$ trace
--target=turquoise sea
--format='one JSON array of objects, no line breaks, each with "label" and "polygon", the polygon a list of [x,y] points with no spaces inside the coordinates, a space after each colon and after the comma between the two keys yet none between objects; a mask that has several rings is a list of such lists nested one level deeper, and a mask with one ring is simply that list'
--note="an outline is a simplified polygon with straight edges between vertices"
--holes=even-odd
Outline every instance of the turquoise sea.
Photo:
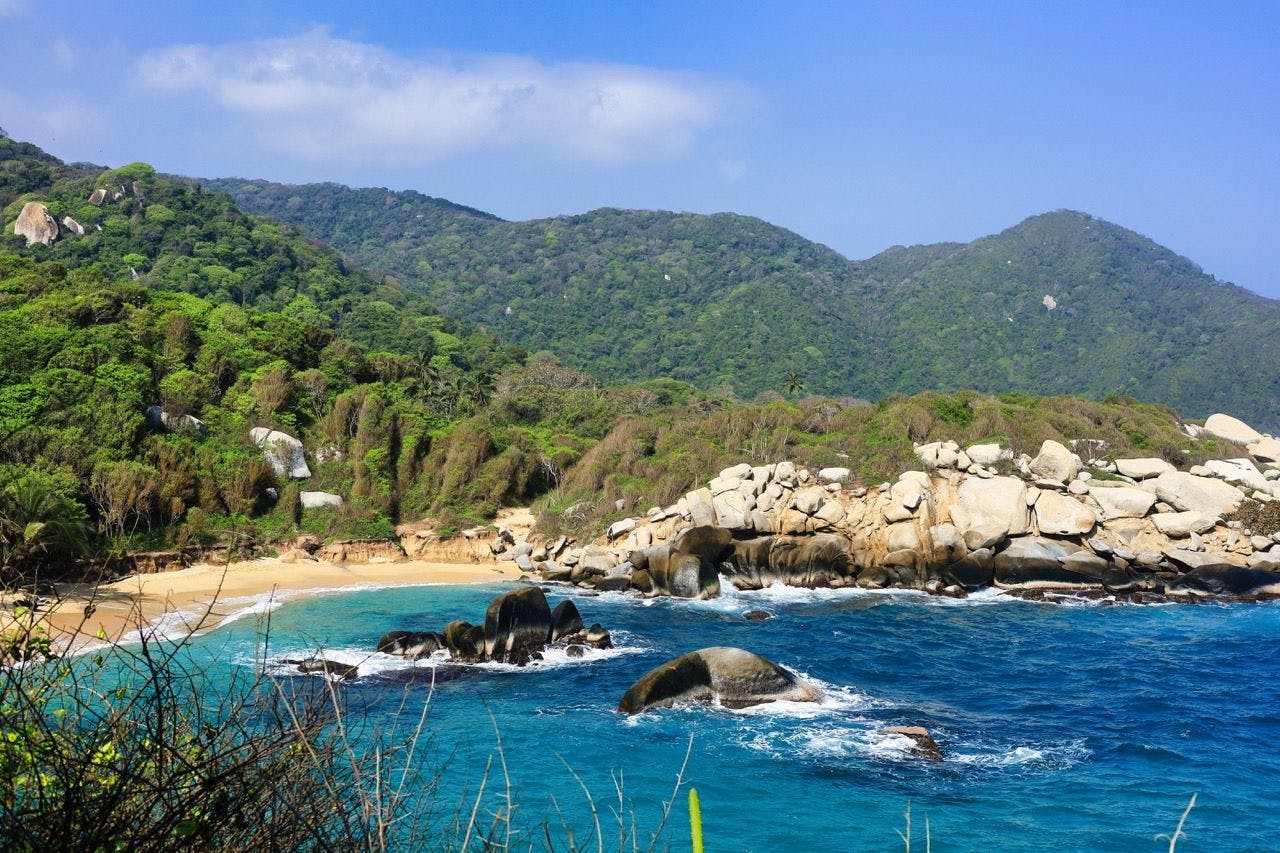
[{"label": "turquoise sea", "polygon": [[[915,850],[923,850],[925,816],[936,851],[1167,851],[1155,835],[1172,832],[1191,795],[1198,794],[1179,852],[1280,850],[1280,654],[1280,605],[1116,606],[1030,603],[991,593],[957,601],[910,593],[776,588],[699,603],[547,588],[551,604],[572,595],[586,622],[609,627],[618,647],[571,661],[560,653],[524,669],[486,664],[441,684],[405,678],[429,668],[372,652],[380,635],[391,629],[437,630],[455,617],[482,623],[487,603],[503,586],[420,586],[324,594],[289,602],[245,602],[241,618],[194,640],[193,650],[218,666],[253,667],[267,612],[271,623],[267,661],[323,651],[332,658],[361,665],[364,676],[341,687],[351,705],[378,718],[397,713],[416,716],[429,698],[429,760],[445,765],[437,806],[474,791],[499,732],[520,803],[516,821],[529,829],[546,819],[559,832],[558,808],[581,840],[590,833],[592,816],[568,765],[599,798],[606,836],[616,835],[614,779],[620,777],[641,834],[655,825],[692,735],[686,781],[699,790],[708,850],[901,851],[905,808],[911,803]],[[651,667],[687,651],[710,645],[735,645],[757,652],[816,681],[828,694],[821,705],[776,704],[736,712],[702,705],[626,718],[614,710],[625,689]],[[904,739],[879,732],[894,724],[923,725],[935,734],[947,760],[931,764],[909,755]],[[674,850],[689,848],[683,792],[665,838]],[[757,623],[742,618],[749,609],[766,609],[774,618]]]}]

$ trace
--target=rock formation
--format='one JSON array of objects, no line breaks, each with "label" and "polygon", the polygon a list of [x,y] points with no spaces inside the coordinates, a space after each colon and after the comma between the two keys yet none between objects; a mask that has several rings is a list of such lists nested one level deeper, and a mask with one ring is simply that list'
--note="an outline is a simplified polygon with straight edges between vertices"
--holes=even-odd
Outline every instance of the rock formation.
[{"label": "rock formation", "polygon": [[57,239],[59,232],[57,223],[49,213],[45,205],[39,202],[28,202],[23,207],[13,227],[13,233],[26,239],[28,247],[37,243],[48,246]]},{"label": "rock formation", "polygon": [[[1280,530],[1251,530],[1232,516],[1243,508],[1280,499],[1280,441],[1215,416],[1208,423],[1250,447],[1250,456],[1208,461],[1184,471],[1159,458],[1110,458],[1098,442],[1044,442],[1034,458],[991,443],[960,448],[956,442],[936,442],[915,448],[926,469],[903,472],[895,482],[863,487],[835,468],[812,472],[790,462],[733,465],[670,505],[614,524],[602,539],[573,548],[567,542],[502,544],[503,555],[545,579],[603,590],[629,589],[641,594],[699,598],[718,596],[722,578],[745,590],[780,583],[802,586],[902,587],[955,595],[992,585],[1022,594],[1059,591],[1118,595],[1205,594],[1258,597],[1280,592]],[[1249,569],[1226,580],[1187,574],[1210,569]]]},{"label": "rock formation", "polygon": [[250,430],[249,439],[257,446],[263,449],[264,457],[280,477],[287,477],[293,479],[310,479],[311,472],[306,462],[303,446],[299,439],[282,432],[263,427],[257,427]]},{"label": "rock formation", "polygon": [[608,648],[613,644],[609,632],[597,623],[586,628],[575,604],[567,599],[551,610],[542,589],[535,586],[527,586],[498,595],[489,603],[483,628],[459,619],[450,623],[440,632],[390,631],[378,640],[377,651],[414,660],[429,656],[440,649],[447,650],[450,659],[460,663],[499,662],[522,666],[540,658],[548,646],[562,646],[570,656],[580,656],[585,647]]},{"label": "rock formation", "polygon": [[661,665],[643,676],[628,689],[619,703],[618,711],[628,714],[637,714],[653,709],[694,702],[712,702],[731,708],[740,708],[776,701],[817,702],[822,696],[821,691],[771,661],[742,649],[730,647],[711,647],[692,652]]}]

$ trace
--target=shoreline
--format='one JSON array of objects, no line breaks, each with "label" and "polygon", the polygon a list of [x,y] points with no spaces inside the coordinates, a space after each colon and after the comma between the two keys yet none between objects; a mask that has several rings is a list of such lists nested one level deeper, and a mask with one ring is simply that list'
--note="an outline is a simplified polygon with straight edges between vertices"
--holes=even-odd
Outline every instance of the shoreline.
[{"label": "shoreline", "polygon": [[[218,565],[200,563],[178,571],[133,575],[111,583],[58,585],[55,601],[36,610],[36,624],[44,629],[60,654],[75,654],[96,646],[131,642],[140,632],[159,627],[184,635],[211,630],[242,614],[246,606],[269,595],[282,602],[322,592],[369,588],[427,585],[464,585],[516,579],[521,573],[511,562],[469,563],[430,560],[384,561],[364,563],[284,562],[275,557]],[[11,607],[4,607],[0,619],[0,634],[18,626]],[[5,603],[11,606],[20,595],[4,594]]]}]

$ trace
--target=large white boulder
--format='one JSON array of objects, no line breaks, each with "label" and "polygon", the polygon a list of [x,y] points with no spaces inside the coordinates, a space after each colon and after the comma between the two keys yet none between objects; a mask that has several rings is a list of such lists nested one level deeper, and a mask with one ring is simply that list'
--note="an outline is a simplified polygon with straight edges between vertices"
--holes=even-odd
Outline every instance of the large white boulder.
[{"label": "large white boulder", "polygon": [[1003,448],[997,443],[972,444],[964,450],[973,465],[992,466],[1004,461],[1013,460],[1013,451],[1007,448]]},{"label": "large white boulder", "polygon": [[1255,443],[1264,437],[1247,424],[1233,416],[1217,413],[1210,416],[1206,421],[1203,429],[1212,436],[1244,446]]},{"label": "large white boulder", "polygon": [[828,482],[835,482],[842,483],[850,479],[851,475],[851,470],[846,467],[833,466],[821,469],[818,473],[819,479]]},{"label": "large white boulder", "polygon": [[1034,506],[1038,528],[1041,534],[1055,536],[1081,536],[1092,530],[1096,523],[1096,517],[1093,511],[1075,498],[1053,491],[1045,491],[1039,497]]},{"label": "large white boulder", "polygon": [[300,494],[300,503],[304,509],[309,509],[331,507],[340,507],[344,504],[341,496],[336,494],[319,491],[302,491]]},{"label": "large white boulder", "polygon": [[1256,460],[1273,463],[1280,462],[1280,440],[1265,437],[1247,446],[1248,451]]},{"label": "large white boulder", "polygon": [[1081,459],[1058,441],[1046,440],[1042,445],[1038,454],[1029,464],[1030,471],[1038,476],[1064,482],[1074,479],[1081,467]]},{"label": "large white boulder", "polygon": [[23,207],[13,227],[13,233],[26,239],[28,247],[38,243],[48,246],[57,239],[59,231],[57,223],[49,213],[45,205],[39,202],[28,202]]},{"label": "large white boulder", "polygon": [[1158,498],[1179,510],[1196,512],[1211,517],[1220,517],[1236,510],[1245,497],[1241,490],[1216,478],[1198,476],[1185,472],[1171,471],[1146,482],[1151,484]]},{"label": "large white boulder", "polygon": [[754,507],[754,498],[748,496],[739,491],[730,491],[713,496],[713,505],[718,526],[732,530],[742,530],[751,528],[750,517],[751,511]]},{"label": "large white boulder", "polygon": [[973,550],[997,544],[1009,535],[1021,535],[1027,532],[1030,523],[1026,485],[1021,479],[1010,477],[993,477],[989,479],[966,477],[958,488],[955,501],[950,508],[951,521],[964,538],[967,546]]},{"label": "large white boulder", "polygon": [[1185,538],[1194,533],[1206,533],[1216,526],[1217,518],[1190,511],[1174,513],[1158,513],[1152,516],[1152,520],[1160,533],[1173,538]]},{"label": "large white boulder", "polygon": [[1267,491],[1270,484],[1250,459],[1237,458],[1228,460],[1209,460],[1204,463],[1204,467],[1214,474],[1230,483],[1240,484],[1249,488]]},{"label": "large white boulder", "polygon": [[264,457],[272,466],[278,476],[294,479],[305,479],[311,477],[311,472],[306,462],[303,446],[299,439],[282,432],[263,427],[258,427],[250,430],[249,436],[251,441],[263,450]]},{"label": "large white boulder", "polygon": [[1161,458],[1133,458],[1131,459],[1116,459],[1115,464],[1119,474],[1134,479],[1145,479],[1158,476],[1168,471],[1176,470],[1174,466]]},{"label": "large white boulder", "polygon": [[1150,511],[1156,500],[1155,494],[1143,489],[1127,487],[1093,488],[1090,493],[1101,509],[1103,521],[1108,521],[1121,518],[1142,518]]}]

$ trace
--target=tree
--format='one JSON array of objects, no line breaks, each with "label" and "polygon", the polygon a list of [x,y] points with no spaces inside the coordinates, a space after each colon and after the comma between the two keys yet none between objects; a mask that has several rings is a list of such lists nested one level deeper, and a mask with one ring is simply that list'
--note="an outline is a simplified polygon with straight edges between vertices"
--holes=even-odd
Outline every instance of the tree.
[{"label": "tree", "polygon": [[39,556],[54,555],[74,556],[87,549],[91,534],[91,527],[85,508],[63,491],[53,479],[37,472],[31,472],[15,480],[0,493],[0,568],[9,570]]},{"label": "tree", "polygon": [[784,386],[786,392],[790,395],[795,395],[804,390],[805,384],[803,380],[797,372],[793,371],[789,371],[785,379]]}]

